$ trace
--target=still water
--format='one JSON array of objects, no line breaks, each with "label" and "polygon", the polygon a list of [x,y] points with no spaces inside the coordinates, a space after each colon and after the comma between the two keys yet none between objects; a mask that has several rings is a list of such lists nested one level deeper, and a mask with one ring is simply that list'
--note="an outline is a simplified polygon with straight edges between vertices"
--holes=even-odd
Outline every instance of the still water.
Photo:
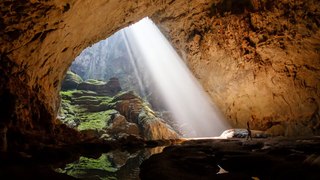
[{"label": "still water", "polygon": [[139,180],[139,174],[140,170],[139,167],[143,161],[147,159],[154,154],[161,153],[164,147],[156,147],[154,148],[146,148],[131,152],[124,150],[114,150],[107,153],[103,153],[97,157],[88,157],[82,156],[77,160],[71,163],[67,164],[63,167],[56,169],[56,171],[60,173],[64,173],[79,179],[110,180]]}]

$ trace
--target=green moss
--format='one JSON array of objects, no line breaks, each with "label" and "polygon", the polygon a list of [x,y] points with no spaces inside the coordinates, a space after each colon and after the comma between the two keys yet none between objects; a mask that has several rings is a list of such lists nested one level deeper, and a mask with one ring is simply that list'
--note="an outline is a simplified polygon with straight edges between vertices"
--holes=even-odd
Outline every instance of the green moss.
[{"label": "green moss", "polygon": [[76,98],[79,100],[88,100],[97,99],[97,97],[95,96],[83,96]]},{"label": "green moss", "polygon": [[60,91],[61,98],[64,99],[71,99],[73,95],[73,92],[77,90],[70,90],[68,91]]},{"label": "green moss", "polygon": [[113,98],[105,96],[106,97],[99,97],[100,102],[101,101],[100,105],[108,105],[108,107],[111,103],[113,99]]},{"label": "green moss", "polygon": [[93,79],[89,79],[85,81],[87,83],[96,85],[100,85],[107,84],[103,81]]},{"label": "green moss", "polygon": [[[92,174],[92,172],[105,171],[105,173],[106,174],[113,173],[117,171],[117,169],[113,167],[111,163],[108,159],[108,158],[107,154],[102,154],[98,159],[94,159],[85,157],[80,157],[79,160],[73,163],[67,164],[65,168],[63,169],[58,169],[57,172],[64,173],[77,178],[83,178],[85,177],[91,179],[95,177],[95,178],[102,179],[117,179],[114,177],[96,177],[100,175],[96,174]],[[104,173],[100,173],[103,174],[104,174]]]},{"label": "green moss", "polygon": [[59,111],[59,115],[64,118],[61,119],[61,120],[63,123],[68,124],[72,123],[76,118],[76,114],[78,113],[76,108],[75,107],[71,105],[71,101],[67,99],[62,99],[61,101],[61,105]]},{"label": "green moss", "polygon": [[111,118],[111,114],[115,113],[115,110],[108,110],[106,111],[97,112],[89,113],[82,113],[81,117],[80,118],[81,122],[77,129],[81,131],[84,130],[91,129],[95,129],[100,130],[106,127],[108,123]]},{"label": "green moss", "polygon": [[73,81],[77,83],[79,83],[83,82],[82,78],[78,75],[74,73],[71,71],[67,71],[66,78],[67,79]]},{"label": "green moss", "polygon": [[74,73],[70,71],[68,71],[66,75],[64,80],[63,81],[61,88],[63,90],[70,90],[77,89],[78,85],[84,81],[81,78],[81,77]]},{"label": "green moss", "polygon": [[78,90],[68,90],[66,91],[60,91],[61,98],[64,99],[68,99],[70,100],[76,98],[85,97],[89,97],[87,96],[93,97],[97,95],[96,93],[92,91]]},{"label": "green moss", "polygon": [[61,91],[60,93],[62,98],[59,113],[62,122],[68,125],[77,126],[77,130],[95,129],[100,130],[106,127],[110,118],[110,113],[114,113],[114,110],[106,110],[111,108],[110,104],[113,98],[106,96],[96,96],[96,93],[90,91],[76,90],[70,90],[68,91]]},{"label": "green moss", "polygon": [[77,91],[73,93],[74,98],[75,97],[88,96],[96,96],[97,94],[97,93],[93,91],[83,90],[77,90]]},{"label": "green moss", "polygon": [[97,101],[106,102],[107,103],[112,101],[112,98],[107,96],[83,96],[75,98],[77,100],[84,100],[93,101]]}]

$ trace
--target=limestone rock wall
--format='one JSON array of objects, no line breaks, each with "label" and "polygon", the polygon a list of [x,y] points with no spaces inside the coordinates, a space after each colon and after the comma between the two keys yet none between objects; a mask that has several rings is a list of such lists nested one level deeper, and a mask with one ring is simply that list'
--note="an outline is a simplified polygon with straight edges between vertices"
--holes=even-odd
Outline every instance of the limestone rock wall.
[{"label": "limestone rock wall", "polygon": [[94,0],[50,0],[46,1],[32,0],[13,1],[3,0],[0,4],[0,107],[1,126],[20,131],[38,129],[50,132],[54,125],[54,120],[58,110],[60,84],[72,60],[86,47],[109,36],[118,30],[146,16],[150,16],[159,26],[176,48],[200,82],[233,125],[241,127],[250,119],[253,128],[265,130],[270,129],[281,134],[293,135],[301,133],[305,135],[319,130],[319,71],[320,67],[319,58],[319,4],[317,0],[301,0],[297,1],[287,0],[199,0],[144,0],[138,1]]},{"label": "limestone rock wall", "polygon": [[267,130],[271,133],[279,135],[308,135],[319,132],[320,75],[320,33],[319,29],[320,21],[319,1],[314,0],[304,1],[279,0],[275,1],[245,0],[240,1],[226,0],[221,2],[207,1],[196,4],[191,2],[188,7],[181,2],[178,9],[172,6],[162,12],[155,14],[154,18],[162,30],[173,43],[180,54],[185,60],[191,70],[226,116],[234,127],[245,127],[248,120],[254,129]]}]

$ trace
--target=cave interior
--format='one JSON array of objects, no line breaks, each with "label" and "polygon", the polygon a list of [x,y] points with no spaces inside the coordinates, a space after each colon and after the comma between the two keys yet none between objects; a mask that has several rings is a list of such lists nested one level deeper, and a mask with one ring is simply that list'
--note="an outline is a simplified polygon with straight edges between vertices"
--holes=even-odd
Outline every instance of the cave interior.
[{"label": "cave interior", "polygon": [[[320,179],[320,77],[320,4],[318,0],[181,0],[101,1],[83,0],[23,0],[19,1],[1,0],[0,6],[0,179],[203,179]],[[213,135],[207,133],[197,136],[173,121],[172,112],[167,110],[165,98],[158,94],[163,86],[152,86],[151,75],[134,68],[144,52],[138,53],[137,46],[123,29],[130,27],[147,17],[151,20],[187,69],[201,87],[221,118],[224,129]],[[207,124],[202,117],[205,108],[193,104],[184,119],[196,114],[192,119],[195,123],[190,127],[222,126],[217,123]],[[173,98],[192,88],[185,80],[179,81],[184,87]],[[156,75],[168,74],[170,68],[179,75],[183,72],[169,66]],[[186,98],[177,102],[174,107],[181,107],[186,111]],[[157,70],[145,66],[152,74]],[[199,101],[200,96],[188,95]],[[167,77],[167,81],[173,80],[175,76]],[[157,37],[149,36],[150,42]],[[143,74],[139,79],[135,74]]]}]

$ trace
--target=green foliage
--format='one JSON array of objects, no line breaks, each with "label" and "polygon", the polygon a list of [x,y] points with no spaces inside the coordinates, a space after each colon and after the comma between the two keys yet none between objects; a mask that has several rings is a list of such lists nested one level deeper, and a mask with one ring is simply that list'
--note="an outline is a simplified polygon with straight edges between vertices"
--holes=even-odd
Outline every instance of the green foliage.
[{"label": "green foliage", "polygon": [[85,81],[86,83],[96,85],[102,85],[107,84],[103,81],[93,79],[89,79]]},{"label": "green foliage", "polygon": [[75,116],[77,113],[77,109],[74,108],[74,106],[72,106],[70,100],[66,99],[62,99],[61,102],[61,106],[59,110],[59,115],[63,117],[62,122],[68,124],[72,123],[75,118]]},{"label": "green foliage", "polygon": [[[62,117],[61,121],[66,124],[75,126],[75,122],[78,130],[95,129],[100,130],[106,127],[108,122],[110,119],[110,113],[114,113],[114,110],[108,110],[111,106],[109,105],[113,98],[106,96],[96,96],[96,93],[91,91],[75,90],[68,91],[61,91],[60,93],[62,98],[61,101],[61,106],[58,114]],[[90,112],[88,108],[90,107],[96,107],[97,110],[101,109],[106,111],[94,112]]]},{"label": "green foliage", "polygon": [[101,102],[99,105],[99,106],[112,107],[112,102],[113,98],[105,96],[104,97],[100,97],[98,98],[102,101]]},{"label": "green foliage", "polygon": [[98,174],[93,177],[92,173],[93,169],[95,171],[99,170],[102,171],[106,171],[106,173],[104,174],[113,173],[117,171],[116,167],[115,169],[112,165],[108,158],[107,154],[103,154],[97,159],[90,158],[84,157],[80,157],[79,160],[73,163],[67,164],[65,168],[63,169],[58,169],[57,171],[61,173],[65,173],[69,175],[77,178],[81,178],[86,177],[90,179],[95,178],[102,179],[117,179],[114,177],[96,177],[99,176]]},{"label": "green foliage", "polygon": [[115,113],[115,110],[111,109],[113,110],[102,111],[100,112],[86,113],[82,113],[80,117],[80,125],[76,128],[81,131],[83,130],[92,129],[100,130],[106,127],[111,117],[111,114]]},{"label": "green foliage", "polygon": [[79,90],[69,90],[67,91],[60,91],[61,98],[64,99],[71,99],[73,95],[74,91],[75,92]]},{"label": "green foliage", "polygon": [[78,75],[74,73],[71,71],[67,71],[66,78],[66,80],[71,81],[72,81],[79,84],[79,83],[83,82],[82,78]]},{"label": "green foliage", "polygon": [[64,99],[70,99],[68,100],[80,98],[84,96],[85,98],[85,96],[89,96],[94,98],[94,97],[98,95],[96,93],[92,91],[80,90],[69,90],[65,91],[60,91],[61,98]]}]

